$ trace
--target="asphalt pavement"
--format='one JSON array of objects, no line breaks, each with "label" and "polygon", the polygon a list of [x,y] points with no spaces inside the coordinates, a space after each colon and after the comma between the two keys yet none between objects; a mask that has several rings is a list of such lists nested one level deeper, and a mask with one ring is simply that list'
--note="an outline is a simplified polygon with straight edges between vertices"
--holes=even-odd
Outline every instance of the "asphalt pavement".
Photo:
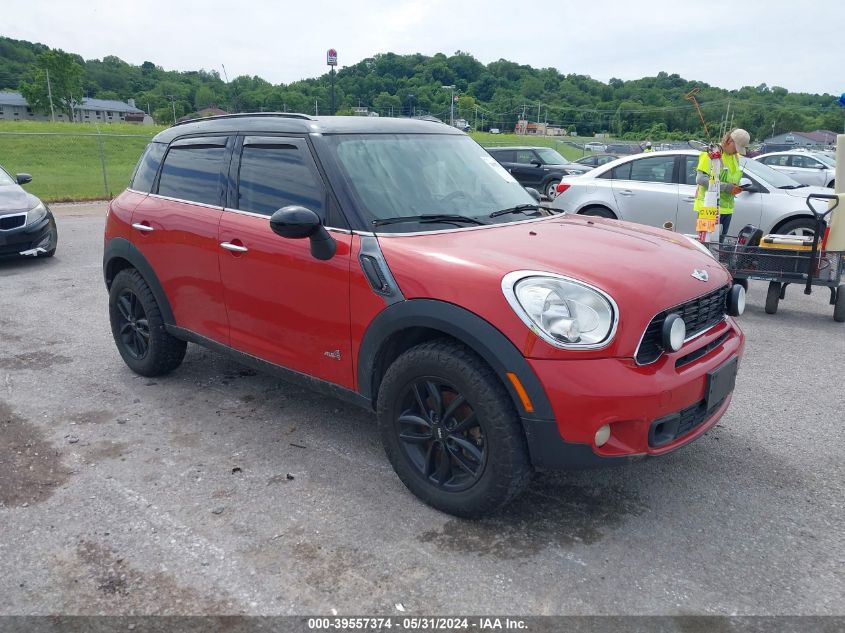
[{"label": "asphalt pavement", "polygon": [[124,365],[111,339],[101,267],[105,204],[54,205],[61,237],[55,258],[0,263],[0,615],[19,614],[635,614],[842,615],[845,591],[843,427],[845,420],[845,325],[833,322],[826,289],[807,297],[791,286],[776,316],[763,313],[766,284],[752,281],[747,312],[740,320],[748,341],[732,406],[720,423],[697,442],[668,456],[617,469],[542,475],[503,515],[477,522],[456,519],[428,508],[407,492],[384,457],[372,414],[248,369],[215,353],[191,345],[183,365],[169,376],[151,379],[137,376]]}]

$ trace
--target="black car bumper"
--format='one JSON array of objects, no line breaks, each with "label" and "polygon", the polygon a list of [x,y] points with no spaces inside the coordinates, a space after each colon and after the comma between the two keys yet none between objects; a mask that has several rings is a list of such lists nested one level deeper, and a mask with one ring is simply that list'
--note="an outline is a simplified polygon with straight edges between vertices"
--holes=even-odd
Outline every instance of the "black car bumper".
[{"label": "black car bumper", "polygon": [[7,257],[25,255],[37,255],[55,249],[57,242],[57,229],[52,213],[48,212],[46,217],[32,225],[5,231],[0,230],[0,257]]}]

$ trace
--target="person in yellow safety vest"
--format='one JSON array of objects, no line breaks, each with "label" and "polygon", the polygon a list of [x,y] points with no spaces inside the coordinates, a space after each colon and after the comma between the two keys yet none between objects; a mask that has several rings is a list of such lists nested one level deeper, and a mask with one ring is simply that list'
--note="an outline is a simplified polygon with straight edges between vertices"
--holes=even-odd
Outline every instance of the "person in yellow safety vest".
[{"label": "person in yellow safety vest", "polygon": [[[750,134],[745,129],[735,128],[727,133],[721,143],[721,154],[722,168],[719,177],[719,207],[721,231],[719,236],[724,237],[728,232],[733,213],[735,196],[743,191],[739,184],[742,177],[742,169],[739,162],[739,155],[745,155],[750,141]],[[697,167],[696,181],[697,189],[694,210],[698,213],[704,205],[704,198],[709,185],[711,162],[708,152],[704,151],[700,155]]]},{"label": "person in yellow safety vest", "polygon": [[646,152],[653,152],[654,150],[650,141],[647,141],[643,150],[641,151]]}]

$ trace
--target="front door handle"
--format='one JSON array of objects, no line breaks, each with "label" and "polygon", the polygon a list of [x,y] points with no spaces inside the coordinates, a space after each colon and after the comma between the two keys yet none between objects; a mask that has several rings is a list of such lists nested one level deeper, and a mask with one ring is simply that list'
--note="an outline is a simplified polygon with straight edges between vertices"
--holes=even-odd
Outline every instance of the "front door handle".
[{"label": "front door handle", "polygon": [[225,249],[233,252],[237,252],[241,253],[248,252],[248,248],[244,246],[228,242],[223,242],[219,245]]},{"label": "front door handle", "polygon": [[690,197],[685,197],[684,196],[683,201],[688,202],[693,202],[695,201],[695,197],[693,196],[688,196]]},{"label": "front door handle", "polygon": [[142,232],[151,232],[155,230],[154,228],[146,224],[140,223],[133,223],[132,226],[133,228]]}]

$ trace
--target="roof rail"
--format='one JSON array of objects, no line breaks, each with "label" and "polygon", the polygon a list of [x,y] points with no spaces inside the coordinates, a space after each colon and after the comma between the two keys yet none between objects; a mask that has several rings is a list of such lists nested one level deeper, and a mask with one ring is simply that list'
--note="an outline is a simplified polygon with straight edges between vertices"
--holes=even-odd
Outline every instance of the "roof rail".
[{"label": "roof rail", "polygon": [[256,112],[254,113],[237,113],[196,118],[181,121],[174,123],[174,127],[185,124],[202,121],[250,117],[272,117],[289,118],[307,120],[314,120],[311,116],[305,114],[297,113],[267,112]]}]

